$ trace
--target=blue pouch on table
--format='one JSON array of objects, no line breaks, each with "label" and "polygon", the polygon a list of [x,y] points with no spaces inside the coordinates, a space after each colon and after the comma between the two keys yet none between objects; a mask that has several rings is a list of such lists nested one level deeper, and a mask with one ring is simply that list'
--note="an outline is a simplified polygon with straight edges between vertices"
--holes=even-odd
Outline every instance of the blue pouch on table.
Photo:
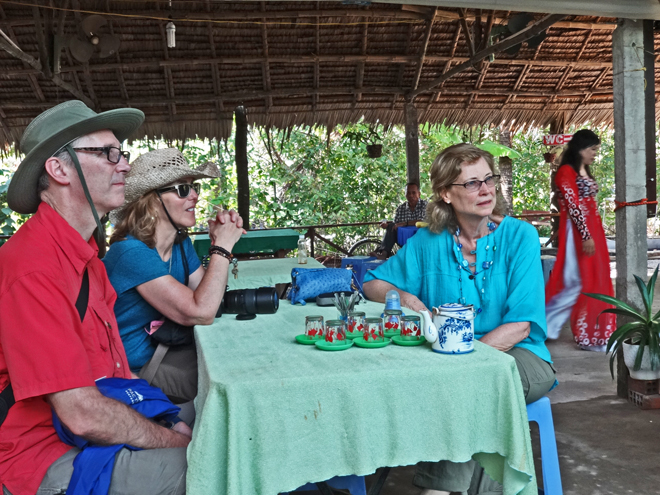
[{"label": "blue pouch on table", "polygon": [[[292,304],[299,302],[303,305],[309,300],[314,300],[319,294],[336,292],[353,293],[353,289],[351,283],[354,279],[354,274],[352,270],[340,268],[294,268],[291,273],[292,285],[289,294],[289,298]],[[356,280],[355,287],[360,288]]]}]

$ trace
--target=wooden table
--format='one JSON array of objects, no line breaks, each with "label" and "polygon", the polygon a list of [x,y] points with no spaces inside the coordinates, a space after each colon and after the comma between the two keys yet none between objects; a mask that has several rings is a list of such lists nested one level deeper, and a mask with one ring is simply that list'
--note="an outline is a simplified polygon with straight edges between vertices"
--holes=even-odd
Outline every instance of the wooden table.
[{"label": "wooden table", "polygon": [[[294,336],[303,333],[305,315],[318,314],[328,319],[337,317],[335,308],[321,308],[312,303],[302,306],[283,302],[275,315],[259,315],[252,321],[238,321],[227,314],[210,325],[195,328],[199,365],[199,394],[196,400],[197,418],[192,442],[188,449],[187,491],[197,494],[272,495],[340,475],[373,473],[378,467],[407,465],[444,459],[457,461],[478,460],[492,477],[504,483],[504,495],[531,495],[537,492],[524,396],[514,359],[484,344],[475,341],[475,352],[463,355],[444,355],[432,352],[428,343],[418,347],[389,346],[378,349],[351,348],[344,351],[328,352],[295,343]],[[381,315],[383,304],[369,303],[357,306],[369,316]]]}]

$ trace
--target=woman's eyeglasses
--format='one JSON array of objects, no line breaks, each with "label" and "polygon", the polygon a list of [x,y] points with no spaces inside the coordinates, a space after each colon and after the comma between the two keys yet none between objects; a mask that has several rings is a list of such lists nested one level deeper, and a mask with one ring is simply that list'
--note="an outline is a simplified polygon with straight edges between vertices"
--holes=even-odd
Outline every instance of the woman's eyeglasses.
[{"label": "woman's eyeglasses", "polygon": [[166,187],[157,190],[158,193],[164,193],[174,191],[176,191],[180,199],[181,198],[185,198],[189,196],[191,190],[194,190],[197,195],[199,195],[201,188],[201,183],[193,183],[189,184],[185,183]]},{"label": "woman's eyeglasses", "polygon": [[90,152],[103,153],[106,155],[108,161],[114,164],[118,164],[122,156],[126,159],[127,162],[130,162],[130,152],[126,151],[122,151],[120,148],[107,146],[108,147],[88,147],[72,148],[76,151]]},{"label": "woman's eyeglasses", "polygon": [[487,187],[491,188],[496,186],[499,182],[501,175],[492,175],[483,180],[474,180],[468,181],[464,183],[458,184],[450,184],[456,186],[462,186],[469,192],[473,192],[477,191],[481,189],[482,184],[486,184]]}]

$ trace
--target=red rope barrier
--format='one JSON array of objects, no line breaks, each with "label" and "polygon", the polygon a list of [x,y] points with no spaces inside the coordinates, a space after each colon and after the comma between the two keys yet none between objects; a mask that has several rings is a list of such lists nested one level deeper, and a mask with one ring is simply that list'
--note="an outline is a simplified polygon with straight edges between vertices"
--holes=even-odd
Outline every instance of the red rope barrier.
[{"label": "red rope barrier", "polygon": [[659,203],[656,201],[648,201],[647,198],[643,198],[639,200],[631,202],[624,202],[614,201],[616,205],[614,211],[624,207],[631,206],[649,205]]}]

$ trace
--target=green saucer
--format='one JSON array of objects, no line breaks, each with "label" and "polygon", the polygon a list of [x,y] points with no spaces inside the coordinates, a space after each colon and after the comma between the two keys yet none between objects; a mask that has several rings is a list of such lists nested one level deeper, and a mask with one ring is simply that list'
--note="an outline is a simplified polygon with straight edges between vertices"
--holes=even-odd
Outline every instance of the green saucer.
[{"label": "green saucer", "polygon": [[423,338],[418,340],[405,340],[399,335],[392,337],[392,341],[396,344],[402,346],[418,346],[423,344],[427,341]]},{"label": "green saucer", "polygon": [[343,344],[339,345],[325,342],[325,340],[319,340],[315,342],[316,347],[322,350],[329,351],[338,351],[345,350],[349,348],[353,345],[353,340],[348,340]]},{"label": "green saucer", "polygon": [[353,340],[356,346],[366,348],[379,348],[387,346],[391,343],[391,339],[387,338],[383,341],[370,342],[366,341],[361,337]]},{"label": "green saucer", "polygon": [[352,340],[363,336],[363,333],[361,332],[353,332],[355,333],[346,332],[346,338]]},{"label": "green saucer", "polygon": [[392,338],[392,337],[400,335],[400,329],[398,330],[390,331],[386,331],[384,332],[384,336],[387,338]]},{"label": "green saucer", "polygon": [[307,345],[314,345],[316,341],[317,341],[323,338],[323,336],[313,338],[303,334],[295,336],[295,340],[300,344]]}]

